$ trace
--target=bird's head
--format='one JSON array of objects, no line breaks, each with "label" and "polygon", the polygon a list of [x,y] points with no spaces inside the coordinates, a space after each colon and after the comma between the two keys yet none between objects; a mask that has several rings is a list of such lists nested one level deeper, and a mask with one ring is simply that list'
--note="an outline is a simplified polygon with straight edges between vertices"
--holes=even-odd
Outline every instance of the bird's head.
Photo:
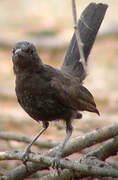
[{"label": "bird's head", "polygon": [[12,54],[13,52],[12,57],[12,59],[14,67],[14,69],[15,73],[20,70],[21,71],[27,70],[30,69],[30,70],[35,68],[40,62],[41,64],[41,61],[38,55],[35,47],[32,43],[25,41],[21,42],[16,43],[14,47],[13,46]]}]

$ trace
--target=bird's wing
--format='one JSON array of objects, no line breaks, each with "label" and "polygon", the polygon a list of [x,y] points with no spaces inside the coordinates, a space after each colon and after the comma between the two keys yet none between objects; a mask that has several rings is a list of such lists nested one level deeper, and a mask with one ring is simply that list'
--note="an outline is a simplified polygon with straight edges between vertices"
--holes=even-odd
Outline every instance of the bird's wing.
[{"label": "bird's wing", "polygon": [[62,103],[66,106],[77,110],[85,110],[98,113],[98,110],[96,109],[96,105],[94,101],[94,99],[90,92],[83,86],[80,83],[78,78],[67,77],[63,76],[65,77],[62,79],[54,77],[51,82],[51,86],[56,89],[56,98]]}]

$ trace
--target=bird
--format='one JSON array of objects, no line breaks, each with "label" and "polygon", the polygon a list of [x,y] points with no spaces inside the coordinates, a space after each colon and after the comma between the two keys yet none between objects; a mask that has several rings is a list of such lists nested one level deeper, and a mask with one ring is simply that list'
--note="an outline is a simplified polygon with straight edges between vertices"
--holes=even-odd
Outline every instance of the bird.
[{"label": "bird", "polygon": [[86,77],[86,73],[83,67],[81,62],[74,60],[68,65],[64,62],[60,69],[56,69],[56,68],[46,64],[44,64],[37,52],[36,47],[30,42],[25,41],[21,41],[16,43],[13,48],[12,52],[13,70],[16,78],[15,83],[15,88],[17,99],[22,108],[28,113],[31,118],[38,122],[42,122],[43,127],[39,133],[26,148],[24,151],[23,162],[27,161],[28,156],[31,151],[31,147],[33,144],[39,137],[48,127],[51,121],[56,121],[63,120],[66,125],[66,135],[63,142],[60,145],[54,159],[52,166],[58,171],[60,167],[60,161],[62,153],[64,148],[71,136],[73,131],[72,122],[73,119],[81,119],[82,115],[81,111],[87,111],[99,114],[99,112],[96,106],[93,96],[86,87],[83,86],[83,81]]}]

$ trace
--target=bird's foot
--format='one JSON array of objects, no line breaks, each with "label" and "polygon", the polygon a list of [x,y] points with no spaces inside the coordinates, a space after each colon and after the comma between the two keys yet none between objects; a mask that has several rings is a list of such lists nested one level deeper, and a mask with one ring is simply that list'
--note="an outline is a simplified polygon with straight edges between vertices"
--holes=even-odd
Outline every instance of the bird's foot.
[{"label": "bird's foot", "polygon": [[30,148],[27,147],[24,151],[23,154],[22,160],[23,164],[27,167],[26,168],[28,172],[27,162],[29,157],[29,155],[31,152]]},{"label": "bird's foot", "polygon": [[61,175],[60,162],[60,157],[56,156],[58,157],[55,157],[52,164],[52,168],[55,168],[59,177]]}]

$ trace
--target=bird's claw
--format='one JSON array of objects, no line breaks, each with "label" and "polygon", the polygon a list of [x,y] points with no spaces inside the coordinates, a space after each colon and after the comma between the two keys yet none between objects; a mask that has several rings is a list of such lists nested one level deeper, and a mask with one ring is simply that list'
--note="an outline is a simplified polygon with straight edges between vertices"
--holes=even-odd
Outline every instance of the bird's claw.
[{"label": "bird's claw", "polygon": [[59,177],[61,175],[60,162],[60,158],[59,157],[55,157],[52,164],[52,168],[55,168]]},{"label": "bird's claw", "polygon": [[31,152],[30,148],[26,148],[23,153],[22,161],[25,166],[27,166],[27,164],[26,164],[28,160],[29,156],[29,155]]}]

